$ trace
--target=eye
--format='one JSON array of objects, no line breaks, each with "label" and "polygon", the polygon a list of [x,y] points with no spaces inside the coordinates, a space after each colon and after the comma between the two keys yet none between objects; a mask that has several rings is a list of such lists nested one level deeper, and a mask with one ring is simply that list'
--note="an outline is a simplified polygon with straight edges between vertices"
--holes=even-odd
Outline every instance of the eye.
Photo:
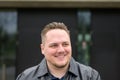
[{"label": "eye", "polygon": [[68,42],[64,42],[63,45],[64,47],[69,46],[69,43]]},{"label": "eye", "polygon": [[55,48],[59,46],[58,45],[54,43],[50,45],[51,48]]}]

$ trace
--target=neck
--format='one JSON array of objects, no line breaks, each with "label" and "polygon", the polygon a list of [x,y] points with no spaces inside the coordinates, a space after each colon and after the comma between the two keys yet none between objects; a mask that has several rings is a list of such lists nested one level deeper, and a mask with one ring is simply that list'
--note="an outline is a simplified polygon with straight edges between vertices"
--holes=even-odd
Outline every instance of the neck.
[{"label": "neck", "polygon": [[64,66],[66,67],[61,67],[61,68],[50,65],[48,65],[48,68],[51,74],[56,77],[58,78],[62,78],[66,73],[68,69],[68,67],[69,65]]}]

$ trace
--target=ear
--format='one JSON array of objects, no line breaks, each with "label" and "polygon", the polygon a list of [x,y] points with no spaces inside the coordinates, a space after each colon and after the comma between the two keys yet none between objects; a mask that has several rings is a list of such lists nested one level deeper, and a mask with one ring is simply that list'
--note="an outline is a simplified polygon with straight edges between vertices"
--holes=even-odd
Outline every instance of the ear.
[{"label": "ear", "polygon": [[44,45],[42,44],[40,44],[41,51],[44,56]]}]

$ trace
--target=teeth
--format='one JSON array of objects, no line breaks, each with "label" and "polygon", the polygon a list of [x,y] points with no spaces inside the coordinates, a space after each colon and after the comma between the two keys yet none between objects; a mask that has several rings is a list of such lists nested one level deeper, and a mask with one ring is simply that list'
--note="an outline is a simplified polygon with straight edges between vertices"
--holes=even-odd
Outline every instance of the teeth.
[{"label": "teeth", "polygon": [[58,55],[58,57],[64,57],[66,55]]},{"label": "teeth", "polygon": [[57,57],[64,57],[66,55],[61,55],[59,56],[54,56]]},{"label": "teeth", "polygon": [[63,56],[57,56],[60,57],[65,57]]}]

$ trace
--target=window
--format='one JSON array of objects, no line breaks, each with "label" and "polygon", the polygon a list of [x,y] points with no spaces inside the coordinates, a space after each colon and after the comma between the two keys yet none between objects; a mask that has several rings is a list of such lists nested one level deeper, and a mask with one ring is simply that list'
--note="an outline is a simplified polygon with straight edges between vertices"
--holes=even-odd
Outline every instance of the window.
[{"label": "window", "polygon": [[90,20],[91,15],[90,11],[81,11],[79,10],[77,14],[78,16],[78,27],[77,28],[78,32],[77,30],[78,34],[78,45],[77,43],[78,53],[77,60],[82,63],[88,65],[89,65],[90,59],[90,53],[91,39],[91,31],[90,22],[91,18]]},{"label": "window", "polygon": [[14,80],[15,78],[15,61],[16,47],[16,43],[17,27],[17,12],[14,10],[0,10],[0,80]]}]

